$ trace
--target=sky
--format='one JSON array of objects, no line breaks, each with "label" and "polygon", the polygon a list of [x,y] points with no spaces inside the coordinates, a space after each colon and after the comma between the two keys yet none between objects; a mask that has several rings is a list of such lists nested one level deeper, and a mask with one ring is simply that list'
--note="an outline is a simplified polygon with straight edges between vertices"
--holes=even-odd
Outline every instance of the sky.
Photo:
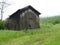
[{"label": "sky", "polygon": [[[7,3],[12,5],[10,5],[5,8],[4,9],[3,20],[6,19],[15,12],[19,9],[20,9],[29,5],[33,6],[33,7],[41,13],[40,17],[47,17],[60,15],[60,0],[5,0],[6,2]],[[1,0],[0,1],[1,3]]]}]

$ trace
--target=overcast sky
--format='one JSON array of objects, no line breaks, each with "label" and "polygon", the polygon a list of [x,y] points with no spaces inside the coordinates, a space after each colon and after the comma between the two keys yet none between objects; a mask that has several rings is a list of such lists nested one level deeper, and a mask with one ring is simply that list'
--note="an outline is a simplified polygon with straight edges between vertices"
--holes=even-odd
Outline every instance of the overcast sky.
[{"label": "overcast sky", "polygon": [[[12,4],[10,5],[4,9],[4,14],[3,19],[9,18],[8,17],[19,9],[20,9],[29,5],[33,6],[33,7],[41,13],[40,17],[44,17],[53,16],[60,15],[60,0],[6,0],[6,2]],[[2,0],[0,0],[0,1],[1,1]]]}]

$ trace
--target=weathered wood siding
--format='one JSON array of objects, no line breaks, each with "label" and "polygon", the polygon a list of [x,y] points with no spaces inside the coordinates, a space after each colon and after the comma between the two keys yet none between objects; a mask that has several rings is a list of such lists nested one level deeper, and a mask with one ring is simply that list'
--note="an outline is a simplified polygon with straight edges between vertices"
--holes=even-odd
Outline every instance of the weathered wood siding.
[{"label": "weathered wood siding", "polygon": [[26,29],[24,28],[28,29],[30,28],[31,29],[38,28],[39,26],[39,19],[37,18],[39,18],[33,11],[29,9],[30,10],[24,11],[26,12],[21,15],[20,16],[20,29]]},{"label": "weathered wood siding", "polygon": [[25,29],[33,29],[41,27],[39,25],[39,17],[31,10],[29,9],[24,12],[25,13],[20,14],[19,12],[15,14],[6,21],[6,25],[8,29],[18,30]]}]

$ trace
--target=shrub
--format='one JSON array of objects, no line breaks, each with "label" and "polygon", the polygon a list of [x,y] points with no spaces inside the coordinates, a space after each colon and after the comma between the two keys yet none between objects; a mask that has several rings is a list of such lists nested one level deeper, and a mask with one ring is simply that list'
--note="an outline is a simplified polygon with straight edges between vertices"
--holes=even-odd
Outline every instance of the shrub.
[{"label": "shrub", "polygon": [[4,21],[1,21],[0,19],[0,29],[5,29]]},{"label": "shrub", "polygon": [[60,23],[60,22],[56,20],[57,21],[53,21],[53,23],[54,25]]}]

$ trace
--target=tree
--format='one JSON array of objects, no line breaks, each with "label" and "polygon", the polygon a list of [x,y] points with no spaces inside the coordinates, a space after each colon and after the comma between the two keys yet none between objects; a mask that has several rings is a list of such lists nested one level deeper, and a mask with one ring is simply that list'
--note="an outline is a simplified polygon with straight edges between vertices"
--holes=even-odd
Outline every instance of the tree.
[{"label": "tree", "polygon": [[[0,2],[0,5],[1,5],[0,10],[1,10],[1,20],[3,19],[3,13],[5,12],[3,11],[5,7],[7,7],[8,5],[11,5],[7,3],[7,4],[5,0],[2,0],[2,2]],[[7,6],[6,5],[7,5]]]}]

